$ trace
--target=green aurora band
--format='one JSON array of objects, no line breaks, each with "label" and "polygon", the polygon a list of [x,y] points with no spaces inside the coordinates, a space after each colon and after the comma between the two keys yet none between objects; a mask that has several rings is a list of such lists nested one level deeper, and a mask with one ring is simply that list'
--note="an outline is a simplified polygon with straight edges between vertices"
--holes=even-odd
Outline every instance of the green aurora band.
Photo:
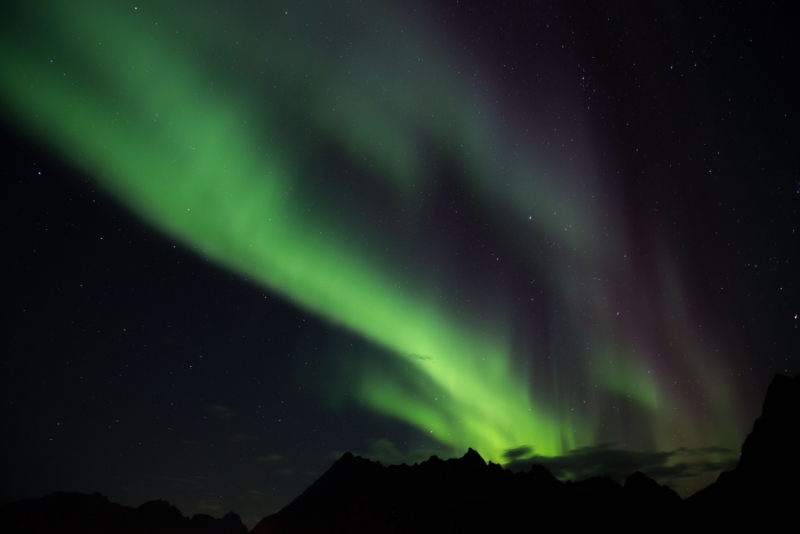
[{"label": "green aurora band", "polygon": [[[664,449],[736,443],[740,436],[728,387],[721,380],[723,364],[685,330],[689,317],[676,268],[671,267],[665,249],[659,281],[668,313],[635,313],[634,324],[620,327],[608,305],[620,298],[592,279],[634,279],[633,270],[622,259],[628,248],[624,227],[606,214],[614,209],[599,204],[590,158],[578,155],[572,161],[533,149],[534,136],[495,118],[514,114],[472,84],[479,66],[420,23],[402,25],[393,21],[410,19],[398,6],[377,2],[355,9],[341,2],[284,7],[265,1],[259,13],[208,1],[141,5],[124,2],[8,2],[0,11],[0,94],[8,117],[98,180],[106,191],[154,226],[216,262],[313,313],[346,328],[391,353],[409,370],[408,380],[376,368],[363,374],[359,395],[372,409],[409,423],[457,452],[473,446],[489,459],[503,463],[505,450],[531,445],[537,454],[553,456],[609,438],[600,428],[616,424],[607,417],[614,399],[628,397],[644,415],[647,426],[629,445]],[[412,193],[432,188],[423,147],[435,147],[438,157],[459,171],[487,213],[512,213],[520,223],[509,243],[521,235],[555,244],[551,277],[571,331],[546,347],[516,343],[511,308],[502,306],[503,299],[474,289],[472,303],[450,308],[428,289],[445,275],[396,253],[380,254],[398,235],[409,243],[411,231],[388,237],[342,206],[314,205],[312,178],[337,183],[341,170],[321,177],[312,160],[322,145],[337,152],[353,173],[368,177],[397,212],[410,206]],[[698,376],[709,405],[700,412],[669,388],[672,381]],[[695,355],[679,366],[659,367],[654,355],[658,339],[674,340],[673,350]],[[576,347],[591,351],[592,359],[578,370],[558,372],[559,353]],[[521,364],[532,354],[552,360],[544,375]],[[348,237],[361,229],[376,246]],[[413,384],[413,376],[425,376],[425,385]],[[489,303],[493,313],[482,315],[480,307]],[[592,407],[577,404],[592,395]],[[525,253],[533,265],[538,252]],[[583,391],[578,384],[591,384],[592,392]]]}]

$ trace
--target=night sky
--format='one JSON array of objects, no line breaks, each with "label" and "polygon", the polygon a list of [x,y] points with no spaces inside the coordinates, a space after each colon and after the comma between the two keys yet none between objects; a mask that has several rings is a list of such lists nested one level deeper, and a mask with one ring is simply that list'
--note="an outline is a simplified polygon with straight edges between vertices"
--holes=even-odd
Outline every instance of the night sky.
[{"label": "night sky", "polygon": [[237,1],[84,1],[6,2],[0,9],[0,125],[2,129],[3,355],[0,360],[1,502],[61,491],[100,492],[126,505],[164,498],[188,514],[238,512],[249,526],[290,502],[347,450],[390,464],[463,455],[468,447],[511,469],[542,462],[562,479],[643,471],[686,497],[735,464],[774,373],[800,373],[800,99],[800,50],[788,3],[740,2]]}]

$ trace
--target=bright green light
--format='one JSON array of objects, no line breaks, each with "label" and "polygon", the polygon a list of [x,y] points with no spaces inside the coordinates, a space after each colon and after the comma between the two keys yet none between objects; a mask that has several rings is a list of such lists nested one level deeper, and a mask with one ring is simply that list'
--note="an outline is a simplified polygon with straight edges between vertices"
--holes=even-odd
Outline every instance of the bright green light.
[{"label": "bright green light", "polygon": [[[411,27],[377,38],[388,5],[368,9],[349,34],[350,14],[311,1],[300,17],[264,3],[266,26],[230,14],[226,5],[200,1],[183,11],[159,5],[134,10],[117,2],[54,0],[3,6],[0,39],[0,94],[14,119],[100,181],[115,197],[161,230],[193,246],[198,253],[389,350],[428,380],[427,385],[403,385],[398,377],[374,372],[365,376],[359,394],[374,409],[407,422],[454,448],[476,447],[486,458],[501,462],[503,450],[529,444],[541,455],[557,455],[570,448],[594,443],[600,407],[577,414],[567,393],[559,402],[539,396],[513,362],[508,327],[449,308],[382,265],[380,257],[346,238],[354,219],[343,210],[340,221],[329,218],[337,210],[313,210],[302,186],[310,181],[303,175],[313,136],[340,148],[351,166],[374,177],[391,193],[405,193],[427,179],[417,148],[427,141],[464,172],[465,178],[487,205],[499,204],[532,224],[525,232],[545,237],[562,249],[554,283],[577,317],[604,314],[605,289],[587,289],[583,282],[605,262],[615,270],[618,245],[601,246],[595,235],[613,222],[592,215],[591,185],[577,193],[574,183],[582,168],[566,168],[558,180],[548,179],[546,169],[533,172],[537,155],[502,137],[503,128],[489,119],[490,104],[464,83],[467,64],[426,42],[423,31]],[[598,352],[598,361],[613,352],[611,363],[573,371],[607,391],[630,396],[652,414],[671,398],[629,346],[609,347]],[[591,334],[605,336],[616,327],[598,318]],[[361,57],[353,55],[351,39],[360,42]]]}]

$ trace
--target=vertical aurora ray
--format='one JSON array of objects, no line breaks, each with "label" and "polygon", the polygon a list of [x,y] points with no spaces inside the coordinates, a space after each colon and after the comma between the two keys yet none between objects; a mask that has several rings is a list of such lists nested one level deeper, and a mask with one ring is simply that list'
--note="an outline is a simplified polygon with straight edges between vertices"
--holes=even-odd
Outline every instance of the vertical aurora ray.
[{"label": "vertical aurora ray", "polygon": [[[619,259],[628,247],[623,224],[603,216],[588,157],[568,165],[528,147],[533,144],[516,126],[503,127],[491,118],[502,106],[468,89],[463,72],[476,67],[449,46],[434,46],[422,26],[397,28],[389,5],[379,3],[356,12],[311,2],[287,12],[268,2],[259,13],[233,13],[223,4],[199,2],[184,10],[160,4],[138,8],[99,1],[72,4],[55,0],[2,8],[0,94],[10,117],[96,178],[117,199],[159,229],[187,243],[201,254],[328,320],[340,324],[389,351],[427,379],[426,385],[377,370],[366,374],[358,393],[373,409],[407,422],[453,448],[476,447],[485,457],[502,462],[504,450],[530,444],[538,454],[555,455],[599,440],[609,399],[626,396],[648,415],[642,446],[668,447],[709,445],[734,420],[724,384],[713,393],[713,424],[702,423],[668,387],[669,380],[689,371],[653,362],[653,345],[667,332],[691,345],[681,325],[655,315],[635,327],[638,337],[609,318],[608,301],[627,300],[591,280],[630,277],[630,269]],[[330,206],[311,209],[311,165],[307,160],[317,146],[309,138],[322,139],[390,199],[388,209],[402,209],[410,191],[432,188],[420,147],[436,147],[441,159],[463,170],[464,187],[473,191],[490,221],[511,214],[530,225],[507,232],[506,239],[552,243],[558,251],[543,270],[555,279],[553,291],[575,333],[570,340],[526,347],[530,353],[553,355],[547,371],[534,365],[523,372],[513,339],[518,335],[512,308],[481,310],[481,303],[513,301],[513,294],[496,297],[469,288],[477,303],[456,309],[427,293],[425,261],[396,254],[387,258],[347,237],[351,229],[371,224],[352,211]],[[573,411],[584,381],[599,389],[592,409]],[[681,291],[674,272],[658,279],[673,295]],[[713,357],[697,356],[704,373],[717,372]],[[392,244],[380,225],[371,232],[384,249]],[[541,250],[519,253],[532,266],[541,261]],[[591,356],[566,354],[587,344]],[[398,262],[410,276],[386,269]],[[671,302],[673,317],[682,313],[680,302]],[[680,418],[663,417],[661,412],[679,410]],[[599,238],[601,233],[619,236],[609,242]],[[480,313],[511,319],[485,320]],[[697,355],[703,348],[683,347]]]}]

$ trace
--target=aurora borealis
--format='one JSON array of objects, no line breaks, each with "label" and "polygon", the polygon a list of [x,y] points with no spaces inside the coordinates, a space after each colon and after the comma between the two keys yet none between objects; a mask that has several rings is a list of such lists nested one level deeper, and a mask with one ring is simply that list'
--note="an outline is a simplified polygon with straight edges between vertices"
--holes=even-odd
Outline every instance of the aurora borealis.
[{"label": "aurora borealis", "polygon": [[[590,15],[573,6],[516,8],[528,27],[479,3],[319,2],[161,2],[51,1],[5,5],[0,12],[0,99],[7,122],[99,187],[123,211],[189,251],[188,255],[246,282],[251,292],[279,297],[279,309],[308,314],[319,330],[336,329],[317,355],[322,370],[293,392],[333,420],[350,410],[365,410],[412,436],[401,450],[407,456],[422,447],[457,456],[470,446],[494,462],[507,463],[520,450],[548,458],[608,443],[629,451],[729,450],[714,461],[731,461],[757,413],[759,394],[740,372],[751,366],[753,335],[731,326],[745,321],[726,294],[747,282],[716,282],[731,275],[729,258],[698,242],[732,216],[704,217],[719,199],[704,191],[744,191],[736,149],[718,124],[703,138],[702,94],[694,47],[676,37],[674,55],[662,65],[654,59],[638,72],[636,45],[625,43],[627,63],[616,70],[602,63],[604,36],[577,20]],[[779,264],[774,280],[785,294],[798,291],[786,276],[790,257],[751,252],[735,266]],[[272,349],[251,347],[246,358],[283,371],[271,379],[299,385],[297,362],[277,365]],[[257,456],[269,464],[290,456],[292,451],[270,449]],[[340,447],[367,449],[362,439],[318,453],[327,458]],[[270,429],[245,434],[266,448]],[[793,346],[790,304],[781,313]],[[760,371],[765,377],[787,367],[774,361]],[[668,106],[695,98],[699,101],[671,114]],[[791,250],[789,229],[779,250]],[[227,354],[222,359],[232,365],[243,355]]]}]

